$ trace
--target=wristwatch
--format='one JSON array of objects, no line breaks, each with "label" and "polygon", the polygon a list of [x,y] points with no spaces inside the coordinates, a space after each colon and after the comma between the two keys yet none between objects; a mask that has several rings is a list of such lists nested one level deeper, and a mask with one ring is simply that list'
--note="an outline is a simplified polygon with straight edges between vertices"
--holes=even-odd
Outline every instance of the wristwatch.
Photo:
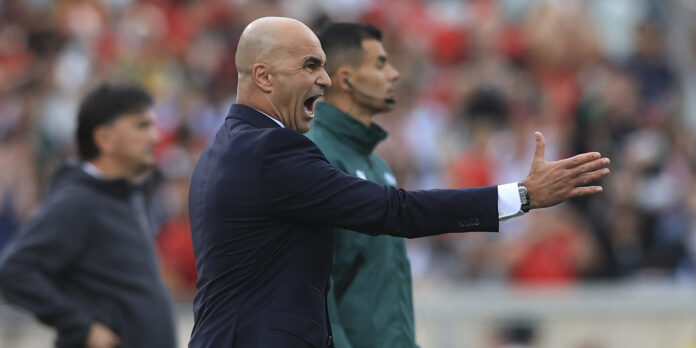
[{"label": "wristwatch", "polygon": [[525,213],[529,212],[530,208],[530,199],[528,190],[521,182],[519,183],[518,184],[518,189],[520,197],[521,205],[521,210]]}]

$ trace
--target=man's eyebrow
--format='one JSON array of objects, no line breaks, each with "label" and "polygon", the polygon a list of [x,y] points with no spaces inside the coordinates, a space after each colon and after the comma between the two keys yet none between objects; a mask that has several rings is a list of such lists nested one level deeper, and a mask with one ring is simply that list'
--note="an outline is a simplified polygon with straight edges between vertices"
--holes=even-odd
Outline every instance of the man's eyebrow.
[{"label": "man's eyebrow", "polygon": [[309,56],[311,57],[306,58],[304,62],[305,64],[309,63],[313,63],[321,66],[322,65],[325,63],[319,58],[314,56]]}]

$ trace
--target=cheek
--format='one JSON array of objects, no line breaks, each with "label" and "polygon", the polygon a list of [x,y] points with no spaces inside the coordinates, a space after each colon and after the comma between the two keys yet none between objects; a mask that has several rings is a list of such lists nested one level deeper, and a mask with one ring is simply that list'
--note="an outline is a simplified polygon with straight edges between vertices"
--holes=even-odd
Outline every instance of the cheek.
[{"label": "cheek", "polygon": [[374,74],[364,79],[364,86],[374,92],[377,92],[381,90],[386,88],[387,84],[385,76],[382,72],[375,72]]},{"label": "cheek", "polygon": [[126,150],[130,153],[140,153],[149,146],[151,135],[146,131],[142,131],[138,130],[140,131],[130,133],[128,136],[123,138],[123,145]]},{"label": "cheek", "polygon": [[292,92],[296,87],[290,86],[284,86],[280,93],[276,96],[276,102],[280,105],[276,105],[281,109],[292,108],[295,102],[294,103],[295,96]]},{"label": "cheek", "polygon": [[390,80],[388,72],[387,73],[386,69],[381,71],[380,76],[379,82],[381,87],[384,88],[388,88],[390,84]]},{"label": "cheek", "polygon": [[285,107],[294,99],[295,93],[298,87],[296,83],[292,79],[286,78],[281,78],[276,81],[278,81],[277,86],[275,90],[275,100],[283,104],[279,107]]},{"label": "cheek", "polygon": [[127,148],[130,142],[132,142],[131,135],[129,132],[121,132],[117,134],[116,134],[113,139],[114,139],[113,143],[116,150],[123,149]]}]

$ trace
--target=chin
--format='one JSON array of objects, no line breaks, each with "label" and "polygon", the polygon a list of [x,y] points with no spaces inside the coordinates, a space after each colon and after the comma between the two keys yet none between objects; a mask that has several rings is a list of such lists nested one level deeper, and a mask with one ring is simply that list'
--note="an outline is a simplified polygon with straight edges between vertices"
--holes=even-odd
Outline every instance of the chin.
[{"label": "chin", "polygon": [[392,106],[383,106],[385,107],[375,108],[373,112],[374,114],[378,114],[390,112],[395,108]]},{"label": "chin", "polygon": [[298,127],[298,131],[302,133],[307,133],[311,128],[311,122],[305,123]]},{"label": "chin", "polygon": [[148,173],[152,171],[156,166],[153,160],[141,163],[136,169],[135,172],[139,175]]}]

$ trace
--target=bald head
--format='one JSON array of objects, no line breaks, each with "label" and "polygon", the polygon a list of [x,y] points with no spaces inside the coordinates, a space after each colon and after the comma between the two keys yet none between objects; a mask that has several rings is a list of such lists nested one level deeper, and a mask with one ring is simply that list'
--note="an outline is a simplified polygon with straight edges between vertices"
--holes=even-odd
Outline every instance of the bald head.
[{"label": "bald head", "polygon": [[237,103],[247,105],[263,112],[282,123],[286,127],[305,132],[310,129],[310,123],[313,117],[314,103],[323,93],[324,88],[330,86],[331,81],[324,69],[325,56],[318,38],[306,25],[294,19],[277,17],[265,17],[256,20],[249,24],[242,33],[235,56],[238,75]]},{"label": "bald head", "polygon": [[244,30],[241,35],[235,57],[235,64],[240,75],[249,75],[255,63],[264,63],[274,67],[279,60],[285,57],[292,52],[292,48],[304,41],[313,39],[318,40],[310,28],[301,22],[292,18],[278,17],[265,17],[254,20]]}]

